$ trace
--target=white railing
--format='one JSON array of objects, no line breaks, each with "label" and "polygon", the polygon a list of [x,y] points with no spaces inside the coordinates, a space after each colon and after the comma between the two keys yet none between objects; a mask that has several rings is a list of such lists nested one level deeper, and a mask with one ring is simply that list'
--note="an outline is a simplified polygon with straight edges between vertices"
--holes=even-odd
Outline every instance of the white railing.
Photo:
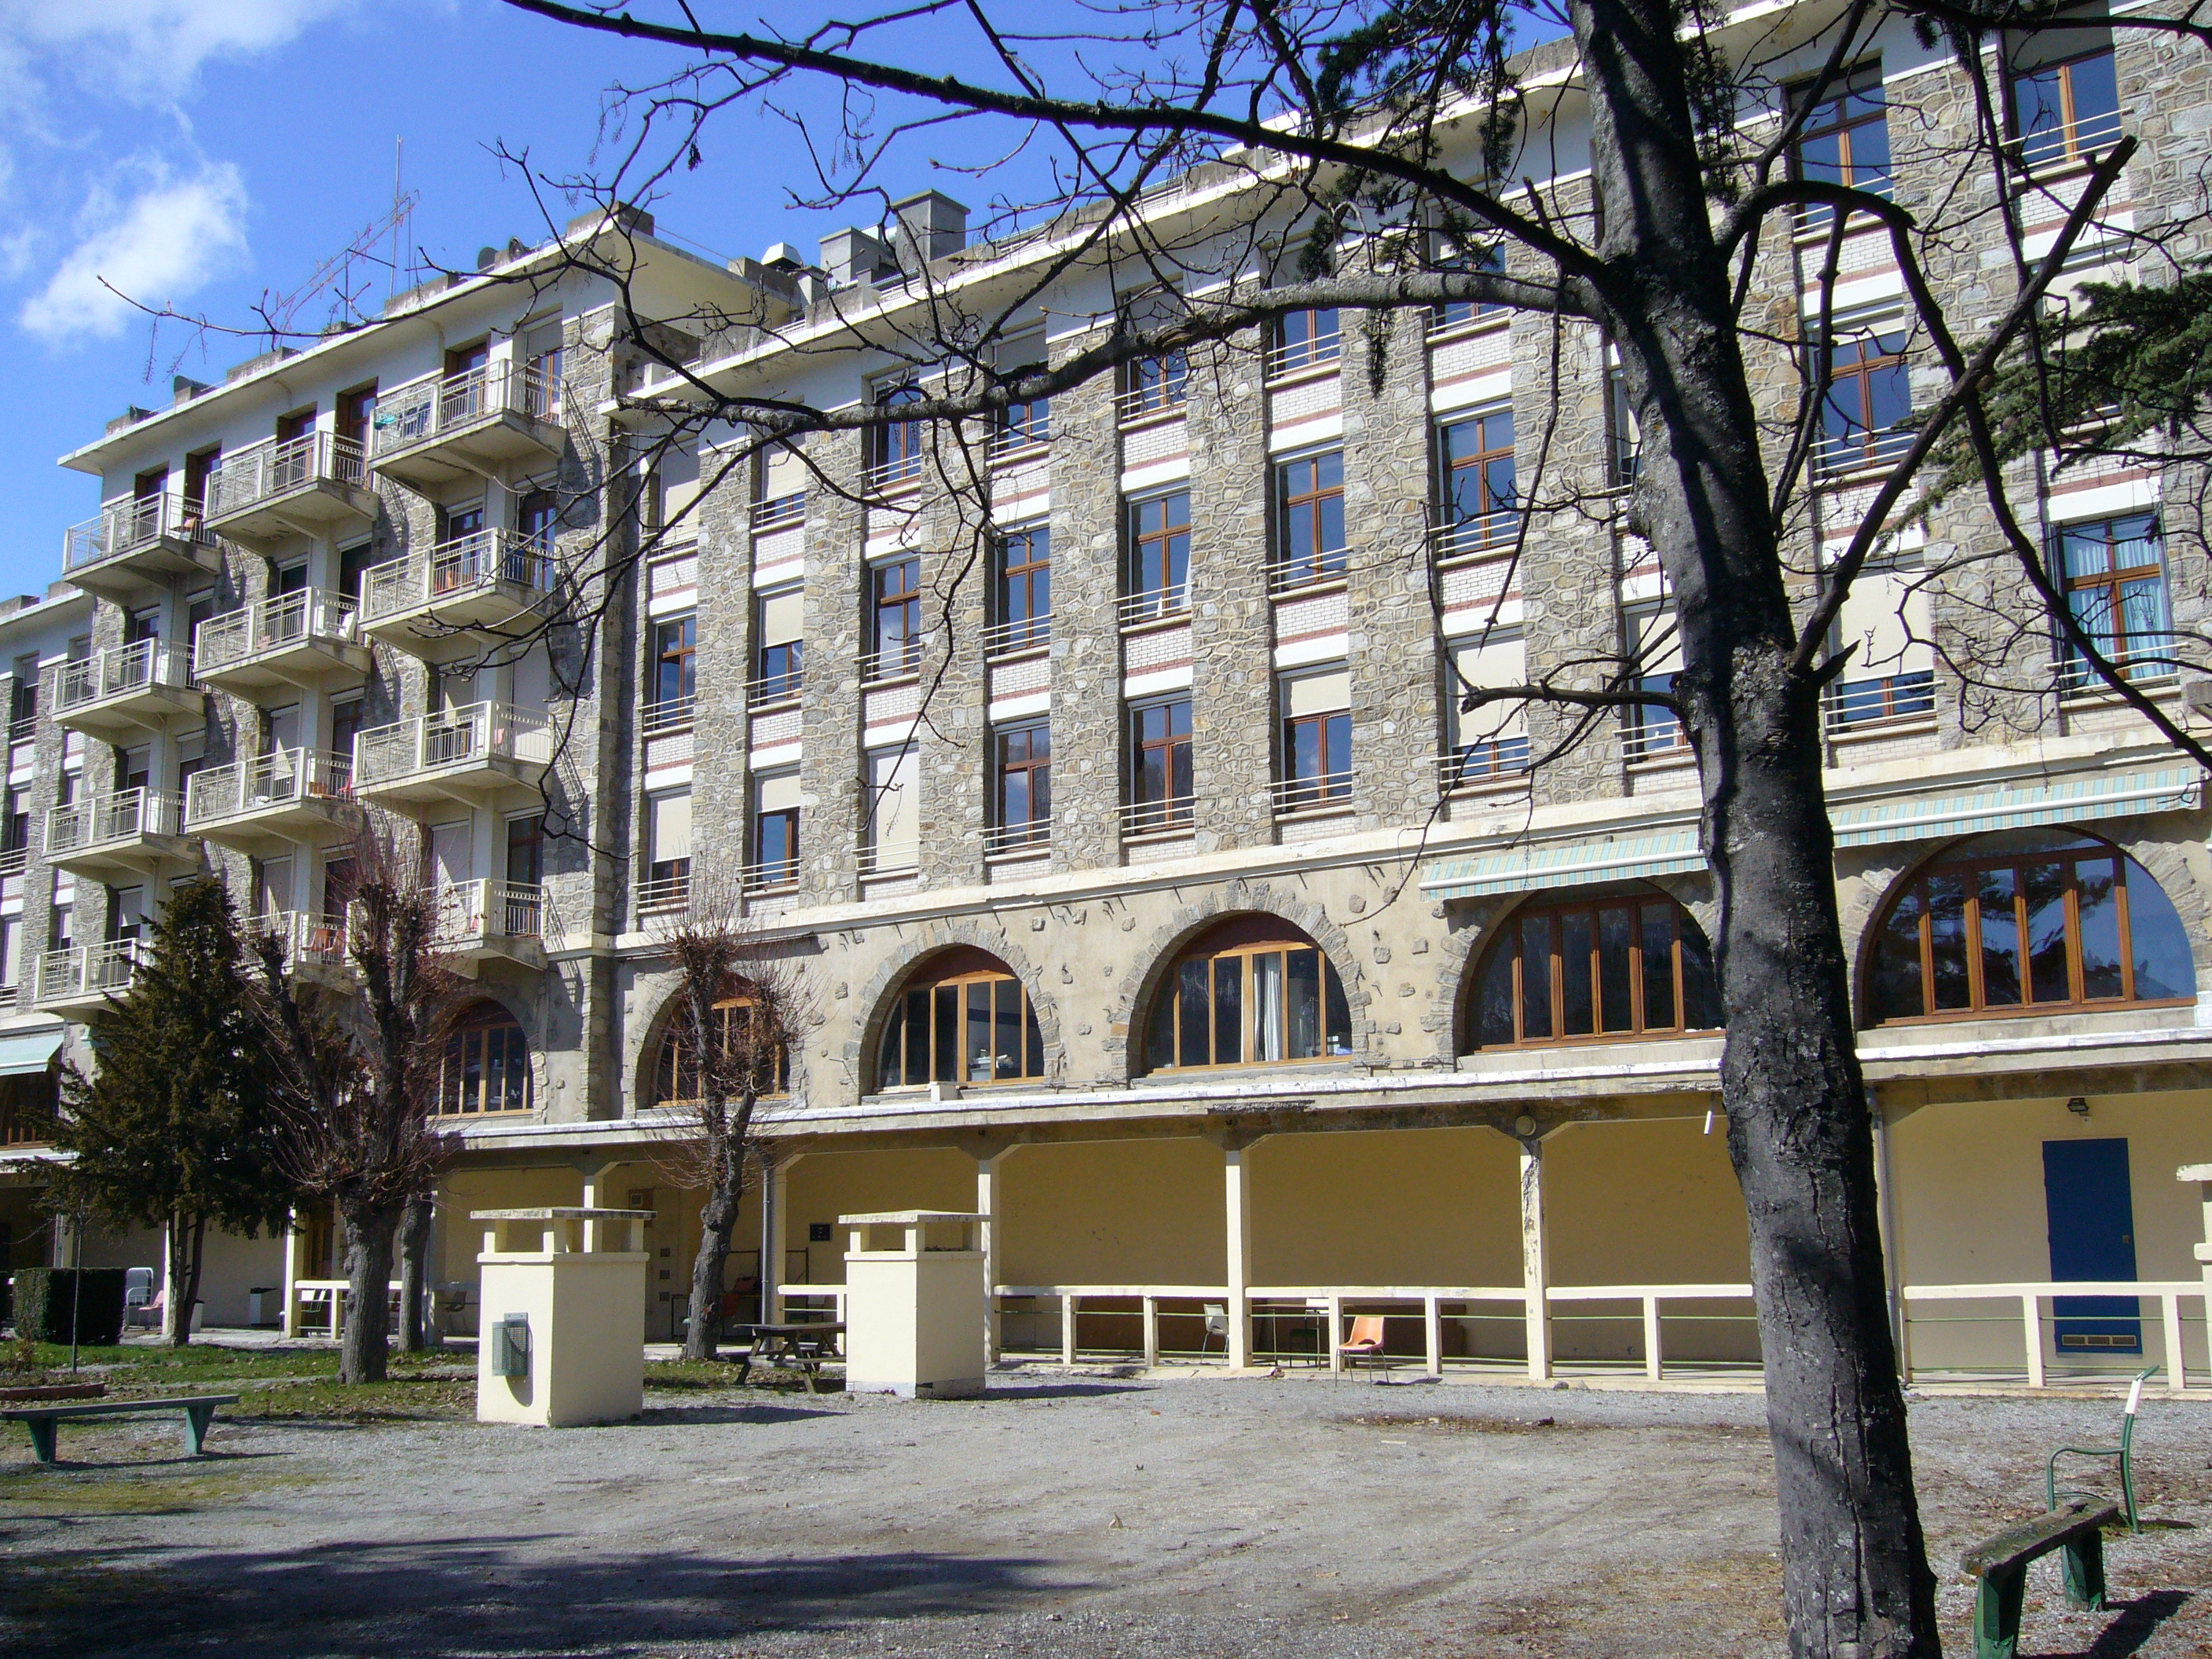
[{"label": "white railing", "polygon": [[919,868],[919,843],[884,846],[870,843],[861,846],[858,854],[858,872],[864,879],[911,873]]},{"label": "white railing", "polygon": [[66,946],[43,953],[38,957],[33,999],[36,1004],[79,999],[125,989],[136,972],[141,942],[134,939],[95,945]]},{"label": "white railing", "polygon": [[1159,799],[1123,803],[1119,809],[1121,835],[1126,840],[1153,836],[1179,836],[1190,834],[1195,824],[1195,796],[1184,795]]},{"label": "white railing", "polygon": [[2019,140],[2021,164],[2030,168],[2045,167],[2070,161],[2088,159],[2115,143],[2122,135],[2124,124],[2121,112],[2114,111],[2078,118],[2072,122],[2033,133]]},{"label": "white railing", "polygon": [[647,877],[637,881],[635,893],[636,909],[641,915],[681,911],[689,908],[692,880],[687,869],[682,873],[658,878]]},{"label": "white railing", "polygon": [[1115,398],[1117,423],[1125,427],[1157,417],[1182,414],[1188,403],[1188,370],[1148,384],[1126,388]]},{"label": "white railing", "polygon": [[155,640],[143,640],[127,646],[106,647],[85,659],[63,662],[56,670],[55,713],[62,714],[113,698],[156,689],[191,690],[191,664],[186,651]]},{"label": "white railing", "polygon": [[1435,525],[1430,532],[1433,556],[1441,562],[1509,550],[1517,542],[1526,515],[1519,508],[1509,508],[1466,517],[1451,523]]},{"label": "white railing", "polygon": [[508,530],[485,531],[438,545],[426,556],[410,555],[369,568],[364,574],[361,615],[363,622],[398,615],[503,585],[522,588],[542,598],[555,592],[557,572],[552,555],[542,543]]},{"label": "white railing", "polygon": [[209,673],[314,639],[347,645],[355,641],[355,601],[344,596],[318,587],[259,599],[240,609],[201,622],[195,629],[192,660],[198,672]]},{"label": "white railing", "polygon": [[284,945],[287,963],[295,967],[303,963],[341,966],[346,960],[346,928],[343,917],[317,915],[295,910],[266,913],[246,921],[242,931],[249,942],[274,933]]},{"label": "white railing", "polygon": [[804,667],[793,667],[779,673],[769,674],[750,681],[746,684],[746,704],[750,712],[794,702],[799,699],[804,688]]},{"label": "white railing", "polygon": [[791,890],[798,886],[800,876],[800,860],[796,854],[786,858],[762,861],[743,866],[738,872],[740,891],[744,894]]},{"label": "white railing", "polygon": [[271,751],[226,766],[204,769],[193,775],[187,786],[185,823],[195,832],[213,823],[311,799],[346,799],[351,798],[352,756],[301,747]]},{"label": "white railing", "polygon": [[[2179,670],[2176,638],[2171,635],[2137,635],[2136,643],[2124,648],[2114,648],[2106,641],[2095,641],[2100,652],[2124,679],[2133,684],[2148,684],[2172,678]],[[2058,690],[2069,696],[2107,690],[2105,680],[2087,658],[2077,653],[2062,640],[2062,655],[2057,665]]]},{"label": "white railing", "polygon": [[1346,808],[1352,804],[1353,772],[1348,770],[1277,781],[1269,787],[1273,810],[1278,817],[1311,811]]},{"label": "white railing", "polygon": [[686,696],[647,704],[641,722],[642,735],[650,737],[687,729],[695,722],[696,698]]},{"label": "white railing", "polygon": [[139,787],[48,809],[44,849],[49,859],[149,836],[175,836],[182,832],[181,803],[178,796]]},{"label": "white railing", "polygon": [[1048,402],[1041,399],[1029,405],[1025,418],[1006,422],[993,428],[988,451],[994,460],[1044,448],[1050,443],[1050,424]]},{"label": "white railing", "polygon": [[1188,616],[1190,609],[1189,585],[1187,580],[1136,593],[1121,596],[1117,606],[1118,626],[1127,629]]},{"label": "white railing", "polygon": [[456,374],[424,376],[381,394],[373,421],[372,459],[379,459],[512,413],[556,423],[561,419],[561,386],[538,370],[510,359],[489,363]]},{"label": "white railing", "polygon": [[1437,763],[1441,787],[1448,793],[1488,785],[1527,773],[1530,762],[1530,739],[1525,735],[1504,735],[1462,745],[1456,752],[1442,756]]},{"label": "white railing", "polygon": [[1271,380],[1336,361],[1340,354],[1340,330],[1316,336],[1303,341],[1272,343],[1267,354],[1266,376]]},{"label": "white railing", "polygon": [[268,439],[225,458],[207,475],[204,514],[211,522],[263,503],[297,494],[328,482],[358,487],[367,484],[368,469],[360,444],[328,431],[317,431],[281,441]]},{"label": "white railing", "polygon": [[29,851],[27,845],[0,849],[0,877],[13,877],[23,874],[27,866]]},{"label": "white railing", "polygon": [[1917,671],[1884,678],[1844,681],[1832,686],[1826,696],[1826,719],[1831,732],[1857,731],[1932,714],[1936,707],[1932,671]]},{"label": "white railing", "polygon": [[917,635],[885,643],[866,653],[862,660],[862,683],[877,684],[915,677],[919,673],[922,660],[924,636]]},{"label": "white railing", "polygon": [[542,886],[481,878],[439,885],[434,895],[434,942],[449,947],[480,939],[536,939],[543,936],[544,905]]},{"label": "white railing", "polygon": [[922,458],[918,447],[915,452],[888,459],[881,459],[869,464],[864,470],[861,481],[864,492],[880,492],[896,489],[902,490],[919,487],[922,474]]},{"label": "white railing", "polygon": [[142,500],[125,498],[104,503],[98,516],[67,529],[64,535],[64,572],[70,572],[143,549],[166,538],[179,538],[210,546],[216,538],[199,526],[198,513],[178,497],[164,492]]},{"label": "white railing", "polygon": [[542,766],[550,762],[550,726],[545,714],[486,701],[362,731],[356,738],[354,778],[356,787],[365,788],[422,772],[455,767],[480,766],[499,759]]},{"label": "white railing", "polygon": [[1627,726],[1623,738],[1624,757],[1631,763],[1688,761],[1694,757],[1685,727],[1669,714],[1648,712]]},{"label": "white railing", "polygon": [[1814,471],[1824,477],[1873,470],[1895,463],[1907,453],[1919,434],[1909,428],[1890,428],[1877,431],[1823,436],[1815,446]]},{"label": "white railing", "polygon": [[806,519],[807,495],[804,490],[781,497],[754,502],[750,511],[750,527],[755,533],[764,533],[802,525]]},{"label": "white railing", "polygon": [[1026,853],[1042,853],[1049,848],[1052,822],[1045,817],[1020,823],[994,825],[986,828],[983,850],[987,858]]},{"label": "white railing", "polygon": [[999,623],[987,629],[982,636],[982,652],[988,659],[1045,647],[1049,642],[1051,624],[1050,613]]},{"label": "white railing", "polygon": [[1271,562],[1267,574],[1269,593],[1279,595],[1310,588],[1346,582],[1352,556],[1349,550],[1341,548],[1321,553]]},{"label": "white railing", "polygon": [[1905,1348],[1901,1358],[1908,1380],[1922,1369],[1913,1364],[1911,1307],[1913,1303],[1988,1302],[2008,1304],[2007,1313],[1982,1322],[1963,1318],[1948,1322],[2015,1323],[2022,1340],[2026,1380],[2031,1388],[2046,1387],[2049,1370],[2044,1349],[2045,1318],[2135,1319],[2147,1324],[2138,1315],[2045,1315],[2042,1305],[2051,1298],[2066,1297],[2130,1297],[2159,1302],[2166,1385],[2176,1391],[2187,1386],[2180,1304],[2190,1298],[2203,1300],[2208,1318],[2212,1320],[2212,1282],[2185,1280],[2045,1281],[1904,1286],[1898,1291],[1905,1310]]}]

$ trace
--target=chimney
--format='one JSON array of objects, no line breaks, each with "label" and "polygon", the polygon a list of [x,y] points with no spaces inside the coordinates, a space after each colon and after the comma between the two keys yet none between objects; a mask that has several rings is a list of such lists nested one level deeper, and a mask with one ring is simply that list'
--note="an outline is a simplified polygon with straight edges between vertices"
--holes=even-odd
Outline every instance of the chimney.
[{"label": "chimney", "polygon": [[896,252],[905,255],[910,248],[912,258],[901,258],[901,264],[918,270],[922,265],[963,249],[966,246],[968,208],[939,192],[932,190],[891,204],[894,224],[890,234]]},{"label": "chimney", "polygon": [[821,245],[822,263],[835,288],[871,283],[896,270],[888,246],[872,232],[850,227],[823,237]]}]

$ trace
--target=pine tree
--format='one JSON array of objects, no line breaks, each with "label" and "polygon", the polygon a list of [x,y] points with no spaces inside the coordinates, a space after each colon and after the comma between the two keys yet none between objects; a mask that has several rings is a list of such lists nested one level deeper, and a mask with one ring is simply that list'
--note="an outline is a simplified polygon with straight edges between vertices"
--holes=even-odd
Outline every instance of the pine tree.
[{"label": "pine tree", "polygon": [[172,1344],[188,1344],[209,1225],[251,1237],[285,1226],[295,1194],[276,1158],[262,1034],[252,1012],[231,899],[219,883],[204,878],[178,888],[152,932],[152,949],[127,989],[90,1022],[96,1066],[89,1079],[72,1066],[64,1072],[57,1145],[75,1156],[56,1177],[52,1201],[110,1223],[166,1228],[170,1242],[166,1298]]}]

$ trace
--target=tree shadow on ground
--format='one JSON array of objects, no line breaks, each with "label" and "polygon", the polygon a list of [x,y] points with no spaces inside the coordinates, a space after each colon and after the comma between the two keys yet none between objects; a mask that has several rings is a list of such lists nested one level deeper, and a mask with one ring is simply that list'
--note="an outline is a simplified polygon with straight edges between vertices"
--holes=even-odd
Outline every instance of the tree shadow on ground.
[{"label": "tree shadow on ground", "polygon": [[844,1415],[843,1413],[819,1408],[764,1404],[730,1406],[723,1405],[689,1405],[646,1406],[637,1421],[647,1426],[719,1424],[770,1425]]},{"label": "tree shadow on ground", "polygon": [[1149,1392],[1149,1385],[1102,1382],[1075,1382],[1003,1385],[993,1381],[983,1395],[950,1400],[949,1404],[981,1403],[1003,1400],[1091,1398]]},{"label": "tree shadow on ground", "polygon": [[2159,1631],[2160,1627],[2192,1599],[2189,1591],[2172,1589],[2142,1591],[2127,1601],[2109,1601],[2108,1610],[2118,1615],[2100,1632],[2089,1647],[2078,1655],[2055,1656],[2053,1659],[2128,1659],[2140,1651]]},{"label": "tree shadow on ground", "polygon": [[773,1563],[715,1558],[681,1547],[593,1552],[565,1537],[513,1535],[249,1553],[103,1550],[96,1561],[80,1554],[15,1555],[0,1590],[0,1654],[152,1658],[221,1649],[227,1659],[278,1659],[305,1653],[421,1656],[646,1655],[680,1643],[731,1643],[750,1634],[835,1631],[854,1621],[997,1613],[1081,1586],[1051,1580],[1047,1560],[891,1552]]}]

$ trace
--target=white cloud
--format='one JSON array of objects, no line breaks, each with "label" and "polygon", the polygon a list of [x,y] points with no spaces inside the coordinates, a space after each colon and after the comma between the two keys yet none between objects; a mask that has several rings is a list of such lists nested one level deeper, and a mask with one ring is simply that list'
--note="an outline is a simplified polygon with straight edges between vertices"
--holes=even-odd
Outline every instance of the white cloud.
[{"label": "white cloud", "polygon": [[137,102],[163,102],[189,91],[204,64],[216,58],[249,55],[283,45],[316,21],[354,7],[356,0],[0,0],[0,85],[20,97],[40,80],[66,76],[97,94]]},{"label": "white cloud", "polygon": [[209,164],[190,179],[174,179],[166,166],[155,162],[140,169],[148,180],[135,194],[119,200],[112,191],[99,191],[86,211],[87,231],[42,289],[23,305],[18,319],[24,330],[54,344],[84,336],[113,337],[139,315],[121,295],[152,305],[184,301],[204,283],[241,264],[247,248],[243,222],[248,202],[243,179],[234,165]]}]

